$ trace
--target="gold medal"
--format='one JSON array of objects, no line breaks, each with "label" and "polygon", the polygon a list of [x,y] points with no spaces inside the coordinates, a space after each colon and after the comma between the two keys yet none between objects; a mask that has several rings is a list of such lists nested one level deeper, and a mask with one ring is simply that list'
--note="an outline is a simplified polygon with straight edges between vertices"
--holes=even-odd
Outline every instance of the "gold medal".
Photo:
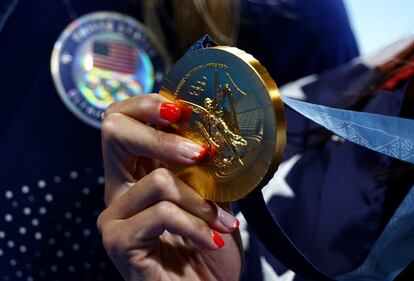
[{"label": "gold medal", "polygon": [[165,77],[160,94],[184,105],[192,110],[191,118],[184,123],[173,124],[173,128],[180,134],[196,142],[207,146],[209,152],[207,157],[197,165],[190,167],[173,167],[179,177],[192,187],[205,199],[222,202],[240,199],[257,187],[261,188],[272,178],[279,164],[286,141],[286,124],[282,100],[275,83],[266,70],[254,57],[237,48],[220,46],[211,48],[199,49],[188,53],[176,63]]}]

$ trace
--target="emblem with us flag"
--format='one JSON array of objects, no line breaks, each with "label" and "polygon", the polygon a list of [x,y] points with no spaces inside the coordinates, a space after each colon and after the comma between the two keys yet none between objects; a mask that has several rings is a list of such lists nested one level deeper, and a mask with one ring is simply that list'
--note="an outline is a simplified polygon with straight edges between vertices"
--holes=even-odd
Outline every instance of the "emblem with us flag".
[{"label": "emblem with us flag", "polygon": [[97,12],[82,16],[73,22],[64,30],[56,43],[52,54],[51,65],[51,70],[55,85],[61,98],[70,111],[89,125],[99,128],[101,124],[102,114],[111,103],[135,96],[158,91],[164,74],[169,64],[169,60],[161,46],[157,41],[154,35],[144,26],[133,18],[122,14],[111,12]]}]

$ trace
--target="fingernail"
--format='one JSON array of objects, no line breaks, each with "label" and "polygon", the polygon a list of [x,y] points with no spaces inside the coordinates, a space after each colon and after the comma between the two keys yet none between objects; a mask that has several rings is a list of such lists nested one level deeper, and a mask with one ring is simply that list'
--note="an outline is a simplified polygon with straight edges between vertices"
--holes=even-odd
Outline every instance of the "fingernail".
[{"label": "fingernail", "polygon": [[178,122],[182,122],[182,123],[186,122],[190,119],[192,115],[192,111],[189,107],[182,103],[179,104],[181,111],[181,112],[180,116],[178,120]]},{"label": "fingernail", "polygon": [[205,156],[207,150],[205,148],[198,144],[189,141],[179,142],[178,147],[179,150],[183,156],[192,160],[199,160]]},{"label": "fingernail", "polygon": [[224,242],[222,238],[214,231],[213,230],[211,231],[213,240],[216,245],[220,248],[222,248],[224,246]]},{"label": "fingernail", "polygon": [[218,210],[218,217],[221,223],[225,226],[230,230],[233,231],[237,229],[239,227],[240,223],[238,219],[236,218],[231,214],[219,207]]},{"label": "fingernail", "polygon": [[212,144],[210,150],[211,155],[214,156],[216,151],[216,148],[214,144]]},{"label": "fingernail", "polygon": [[213,144],[211,144],[208,150],[211,157],[213,157],[215,155],[216,149],[215,145]]},{"label": "fingernail", "polygon": [[173,103],[167,102],[165,102],[161,104],[160,109],[160,115],[162,118],[167,120],[171,122],[175,122],[179,119],[181,112],[181,111],[180,107]]}]

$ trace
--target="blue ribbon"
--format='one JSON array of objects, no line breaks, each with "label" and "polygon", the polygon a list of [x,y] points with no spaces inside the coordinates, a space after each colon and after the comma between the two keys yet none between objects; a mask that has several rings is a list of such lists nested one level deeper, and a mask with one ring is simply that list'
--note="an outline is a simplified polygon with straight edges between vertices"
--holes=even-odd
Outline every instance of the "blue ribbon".
[{"label": "blue ribbon", "polygon": [[362,112],[331,108],[326,106],[318,105],[283,97],[284,103],[302,115],[322,126],[339,136],[354,143],[365,147],[371,150],[414,164],[414,122],[413,120]]}]

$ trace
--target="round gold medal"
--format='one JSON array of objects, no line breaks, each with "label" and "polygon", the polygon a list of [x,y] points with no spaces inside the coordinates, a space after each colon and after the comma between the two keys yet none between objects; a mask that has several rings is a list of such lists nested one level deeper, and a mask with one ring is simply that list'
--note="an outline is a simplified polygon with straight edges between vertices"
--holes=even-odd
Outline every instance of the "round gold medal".
[{"label": "round gold medal", "polygon": [[236,48],[219,46],[211,48],[200,49],[189,52],[175,64],[165,77],[160,94],[191,109],[192,113],[191,118],[184,123],[173,124],[173,128],[180,134],[198,143],[205,145],[208,152],[201,162],[191,167],[173,167],[179,177],[193,188],[205,199],[222,202],[236,200],[242,198],[255,188],[261,188],[271,179],[279,164],[286,141],[286,124],[282,100],[275,83],[266,70],[254,57]]}]

